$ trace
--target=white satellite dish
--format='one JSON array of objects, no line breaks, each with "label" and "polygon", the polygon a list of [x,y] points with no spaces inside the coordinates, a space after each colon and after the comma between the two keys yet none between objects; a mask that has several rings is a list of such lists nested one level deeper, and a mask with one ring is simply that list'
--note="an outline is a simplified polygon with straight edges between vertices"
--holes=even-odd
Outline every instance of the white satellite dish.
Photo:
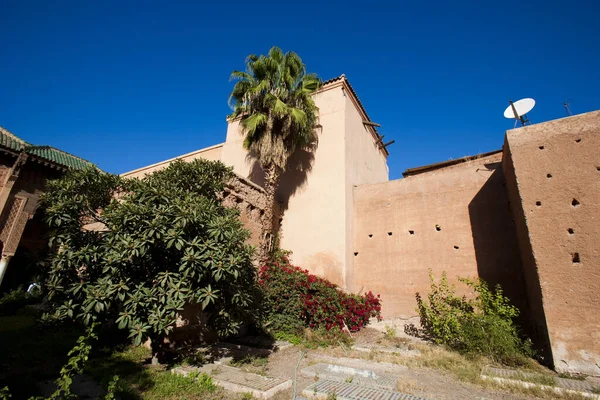
[{"label": "white satellite dish", "polygon": [[518,120],[521,122],[522,126],[529,122],[526,116],[526,114],[534,108],[535,104],[535,100],[531,98],[525,98],[514,102],[510,101],[510,105],[505,109],[504,113],[504,117],[508,119],[516,119],[515,126]]}]

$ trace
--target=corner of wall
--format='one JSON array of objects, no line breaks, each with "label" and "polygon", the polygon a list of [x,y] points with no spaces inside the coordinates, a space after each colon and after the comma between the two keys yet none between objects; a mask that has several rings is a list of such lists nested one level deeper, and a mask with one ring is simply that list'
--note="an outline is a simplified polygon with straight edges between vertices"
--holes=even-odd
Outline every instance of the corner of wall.
[{"label": "corner of wall", "polygon": [[527,294],[528,308],[527,313],[530,324],[527,328],[528,333],[534,340],[545,359],[552,363],[553,358],[550,339],[545,315],[545,311],[540,280],[537,269],[537,265],[533,251],[524,208],[519,188],[519,184],[510,147],[510,142],[506,133],[503,149],[502,167],[505,175],[506,187],[511,213],[514,219]]}]

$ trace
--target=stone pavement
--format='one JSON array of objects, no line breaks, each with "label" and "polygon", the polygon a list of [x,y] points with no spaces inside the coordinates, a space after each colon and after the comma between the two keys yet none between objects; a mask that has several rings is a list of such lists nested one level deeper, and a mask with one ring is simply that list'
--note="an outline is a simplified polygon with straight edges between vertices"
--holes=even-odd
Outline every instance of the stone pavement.
[{"label": "stone pavement", "polygon": [[311,385],[301,393],[309,399],[323,399],[334,392],[337,400],[417,400],[421,398],[395,391],[399,377],[392,374],[373,372],[375,371],[333,364],[320,363],[305,368],[301,370],[301,374],[318,379],[317,382]]},{"label": "stone pavement", "polygon": [[301,370],[301,373],[306,376],[334,381],[349,382],[365,387],[380,388],[391,390],[395,389],[398,381],[398,377],[390,374],[381,374],[368,370],[330,364],[319,363],[308,367]]},{"label": "stone pavement", "polygon": [[594,393],[595,387],[589,382],[585,380],[568,379],[550,375],[544,375],[524,372],[501,368],[486,367],[482,374],[487,376],[518,380],[531,381],[536,382],[536,378],[543,376],[549,376],[553,378],[556,383],[556,386],[561,388],[578,391]]},{"label": "stone pavement", "polygon": [[398,347],[389,347],[383,346],[376,344],[367,343],[363,343],[358,345],[353,345],[350,349],[363,352],[369,352],[374,351],[384,353],[396,354],[406,356],[417,356],[421,354],[419,350],[415,349],[410,349]]}]

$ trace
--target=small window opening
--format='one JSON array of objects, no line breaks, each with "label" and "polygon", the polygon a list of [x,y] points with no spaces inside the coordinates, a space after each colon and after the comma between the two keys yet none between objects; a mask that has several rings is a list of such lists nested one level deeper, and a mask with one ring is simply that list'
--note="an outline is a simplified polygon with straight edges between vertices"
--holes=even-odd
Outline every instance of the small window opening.
[{"label": "small window opening", "polygon": [[576,264],[580,263],[580,259],[579,252],[578,254],[577,252],[572,254],[572,261],[575,265]]},{"label": "small window opening", "polygon": [[536,201],[536,206],[540,207],[542,205],[541,201]]},{"label": "small window opening", "polygon": [[547,178],[550,178],[548,179],[552,178],[552,174],[548,173],[547,176]]},{"label": "small window opening", "polygon": [[569,228],[568,231],[569,234],[572,235],[574,234],[574,230],[573,228]]},{"label": "small window opening", "polygon": [[581,138],[579,138],[575,140],[576,143],[580,143],[581,142]]},{"label": "small window opening", "polygon": [[392,236],[392,232],[388,232],[388,234],[387,232],[388,236]]},{"label": "small window opening", "polygon": [[577,199],[573,199],[571,204],[572,204],[573,207],[577,207],[581,204],[580,203]]},{"label": "small window opening", "polygon": [[358,252],[354,252],[354,256],[357,256],[358,254]]},{"label": "small window opening", "polygon": [[439,231],[437,232],[441,231],[441,227],[438,225],[436,225],[436,231]]},{"label": "small window opening", "polygon": [[460,247],[455,245],[454,248],[454,249],[458,250],[459,248]]},{"label": "small window opening", "polygon": [[370,234],[368,235],[370,239],[371,238],[373,237],[373,234]]},{"label": "small window opening", "polygon": [[414,230],[409,230],[409,234],[412,235],[414,235]]},{"label": "small window opening", "polygon": [[542,150],[544,149],[544,146],[539,146],[539,149]]}]

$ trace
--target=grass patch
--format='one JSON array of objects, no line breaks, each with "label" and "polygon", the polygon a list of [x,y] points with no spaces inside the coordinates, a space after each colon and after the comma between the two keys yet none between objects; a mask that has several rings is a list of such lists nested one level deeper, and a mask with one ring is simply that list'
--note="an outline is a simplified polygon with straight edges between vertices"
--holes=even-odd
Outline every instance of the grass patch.
[{"label": "grass patch", "polygon": [[553,387],[557,385],[557,381],[553,376],[547,375],[540,375],[536,374],[534,375],[524,374],[520,372],[508,379],[513,379],[536,384],[548,386],[552,386]]},{"label": "grass patch", "polygon": [[26,315],[0,317],[0,388],[8,386],[14,399],[41,395],[37,385],[40,381],[52,380],[58,377],[61,367],[68,361],[67,353],[74,345],[78,337],[82,334],[82,330],[77,326],[68,324],[52,327],[43,327],[36,324],[34,317]]},{"label": "grass patch", "polygon": [[164,366],[152,366],[146,363],[151,356],[150,350],[142,346],[130,346],[91,360],[86,368],[85,372],[99,381],[104,388],[116,373],[120,377],[116,390],[117,397],[124,400],[131,399],[199,399],[213,400],[225,398],[223,390],[214,385],[211,377],[205,374],[191,374],[184,376],[173,373]]},{"label": "grass patch", "polygon": [[567,373],[558,373],[558,378],[568,379],[581,381],[585,381],[586,379],[587,378],[583,375]]},{"label": "grass patch", "polygon": [[231,360],[230,365],[234,367],[239,367],[247,365],[250,365],[254,367],[265,367],[268,363],[268,359],[265,357],[247,355],[242,358],[237,360]]},{"label": "grass patch", "polygon": [[[496,381],[482,379],[481,373],[486,365],[494,365],[492,361],[484,357],[468,357],[453,351],[448,350],[441,346],[429,345],[416,345],[422,354],[417,357],[409,357],[377,353],[374,358],[378,361],[389,361],[405,365],[412,368],[427,368],[445,371],[452,374],[459,380],[475,384],[485,389],[502,390],[512,393],[544,399],[582,400],[587,398],[582,395],[574,393],[558,393],[551,390],[534,387],[527,388],[518,384],[502,383]],[[519,369],[523,381],[541,385],[556,386],[555,376],[549,374],[548,370],[533,361],[531,361]],[[532,379],[524,373],[535,373],[536,378]],[[514,377],[515,381],[520,377]]]}]

